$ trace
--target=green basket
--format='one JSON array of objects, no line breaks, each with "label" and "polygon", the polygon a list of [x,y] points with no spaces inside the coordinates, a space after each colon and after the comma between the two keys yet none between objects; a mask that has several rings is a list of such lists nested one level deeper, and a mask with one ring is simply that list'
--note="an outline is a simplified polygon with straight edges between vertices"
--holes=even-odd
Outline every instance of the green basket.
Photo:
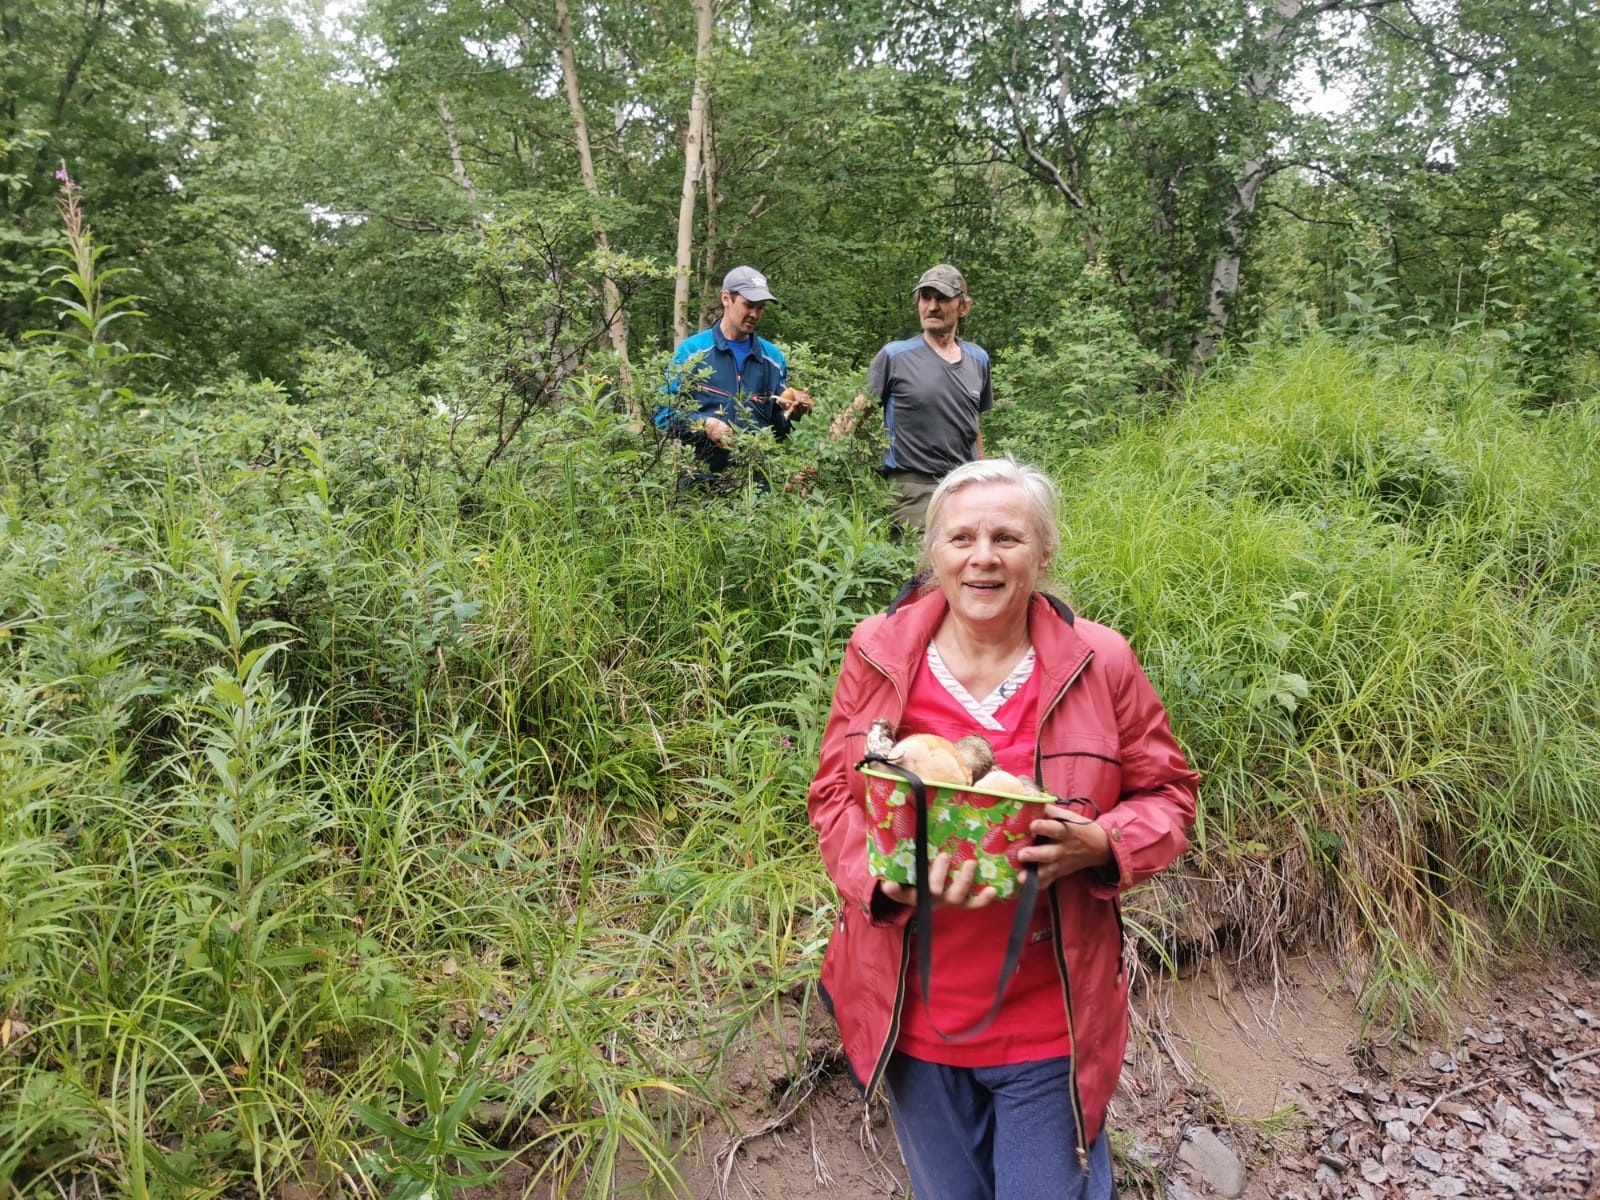
[{"label": "green basket", "polygon": [[[1019,886],[1016,852],[1032,843],[1031,822],[1044,816],[1045,799],[984,791],[965,785],[924,783],[929,821],[928,844],[930,858],[941,850],[950,853],[954,866],[973,859],[977,862],[976,886],[993,886],[1002,898],[1012,896]],[[915,886],[916,808],[910,785],[904,778],[868,765],[860,767],[866,783],[867,850],[870,869],[878,878]]]}]

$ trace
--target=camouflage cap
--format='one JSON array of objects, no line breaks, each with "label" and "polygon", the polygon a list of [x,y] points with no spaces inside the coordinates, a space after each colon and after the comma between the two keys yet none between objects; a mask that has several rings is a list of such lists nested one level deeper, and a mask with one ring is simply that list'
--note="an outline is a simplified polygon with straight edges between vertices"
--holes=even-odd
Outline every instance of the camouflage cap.
[{"label": "camouflage cap", "polygon": [[932,288],[947,297],[967,295],[966,282],[961,272],[954,266],[947,264],[938,264],[925,271],[914,288],[914,294],[924,288]]}]

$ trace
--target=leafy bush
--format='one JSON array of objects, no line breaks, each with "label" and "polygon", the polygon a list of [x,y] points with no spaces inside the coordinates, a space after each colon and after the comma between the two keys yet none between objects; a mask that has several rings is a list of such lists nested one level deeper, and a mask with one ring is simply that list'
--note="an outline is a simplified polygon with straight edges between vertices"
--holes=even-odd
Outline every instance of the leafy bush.
[{"label": "leafy bush", "polygon": [[1125,313],[1080,297],[1061,301],[1048,324],[1024,331],[1023,339],[997,354],[993,368],[996,408],[985,420],[986,439],[996,452],[1010,451],[1025,462],[1059,463],[1068,449],[1105,438],[1122,420],[1139,415],[1160,382],[1164,364],[1158,355],[1141,347]]}]

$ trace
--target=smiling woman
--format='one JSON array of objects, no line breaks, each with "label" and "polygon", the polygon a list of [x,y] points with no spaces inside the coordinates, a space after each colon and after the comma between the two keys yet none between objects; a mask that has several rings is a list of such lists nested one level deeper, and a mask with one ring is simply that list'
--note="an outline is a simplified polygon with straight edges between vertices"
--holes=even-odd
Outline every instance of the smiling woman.
[{"label": "smiling woman", "polygon": [[[821,985],[841,1031],[852,1073],[868,1093],[883,1081],[918,1200],[972,1200],[1041,1195],[1103,1200],[1114,1192],[1104,1118],[1127,1041],[1127,976],[1122,969],[1118,896],[1183,853],[1198,783],[1172,736],[1165,711],[1123,638],[1036,591],[1059,542],[1057,487],[1044,473],[1006,458],[970,462],[947,475],[930,500],[923,554],[932,576],[921,591],[856,628],[846,654],[807,803],[826,867],[841,894],[840,915],[825,955]],[[925,891],[873,875],[867,852],[869,818],[860,771],[869,732],[887,725],[896,737],[927,733],[952,741],[982,735],[1002,770],[1037,780],[1050,795],[1016,859],[1037,872],[1038,888],[1001,901],[994,886],[976,886],[976,863],[954,837],[933,855]],[[925,951],[930,969],[908,987],[907,965]],[[1009,954],[1007,929],[1025,930],[1016,955]],[[928,919],[910,920],[920,898]]]},{"label": "smiling woman", "polygon": [[971,481],[953,490],[939,489],[930,504],[925,559],[950,611],[934,643],[945,663],[959,678],[973,677],[982,695],[1005,679],[1027,648],[1028,603],[1047,567],[1059,536],[1051,537],[1055,524],[1048,498],[1040,503],[1038,484],[1030,497],[1028,476],[1016,479],[1014,465],[1003,459],[976,462],[961,476]]}]

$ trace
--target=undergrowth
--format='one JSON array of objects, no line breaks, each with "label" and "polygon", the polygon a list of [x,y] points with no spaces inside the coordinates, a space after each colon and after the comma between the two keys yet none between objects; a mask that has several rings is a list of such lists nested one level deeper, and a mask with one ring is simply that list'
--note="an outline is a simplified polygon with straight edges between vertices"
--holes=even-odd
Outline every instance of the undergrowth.
[{"label": "undergrowth", "polygon": [[[719,1055],[782,1000],[808,998],[835,904],[804,819],[804,795],[846,637],[910,573],[912,552],[888,540],[869,448],[828,442],[825,419],[854,393],[849,372],[813,362],[820,413],[782,447],[756,436],[740,446],[740,486],[709,498],[678,489],[679,453],[630,427],[628,402],[604,374],[574,371],[476,482],[456,469],[451,397],[427,405],[347,352],[329,351],[293,397],[270,383],[227,380],[194,395],[138,395],[125,384],[105,274],[81,220],[63,294],[74,331],[0,353],[0,1185],[21,1194],[225,1195],[301,1181],[318,1190],[437,1197],[521,1157],[541,1193],[591,1196],[675,1190],[672,1154],[720,1107]],[[1252,350],[1140,425],[1135,405],[1079,423],[1077,392],[1055,409],[1059,436],[1031,441],[1070,497],[1057,583],[1083,614],[1129,634],[1205,781],[1193,855],[1128,909],[1153,959],[1217,952],[1260,961],[1306,941],[1340,949],[1374,1021],[1420,1020],[1453,982],[1505,950],[1597,933],[1600,842],[1600,531],[1600,401],[1529,411],[1494,343],[1394,344],[1316,338]],[[1046,387],[1040,359],[1023,356],[1017,386]],[[815,465],[810,491],[770,487]]]}]

